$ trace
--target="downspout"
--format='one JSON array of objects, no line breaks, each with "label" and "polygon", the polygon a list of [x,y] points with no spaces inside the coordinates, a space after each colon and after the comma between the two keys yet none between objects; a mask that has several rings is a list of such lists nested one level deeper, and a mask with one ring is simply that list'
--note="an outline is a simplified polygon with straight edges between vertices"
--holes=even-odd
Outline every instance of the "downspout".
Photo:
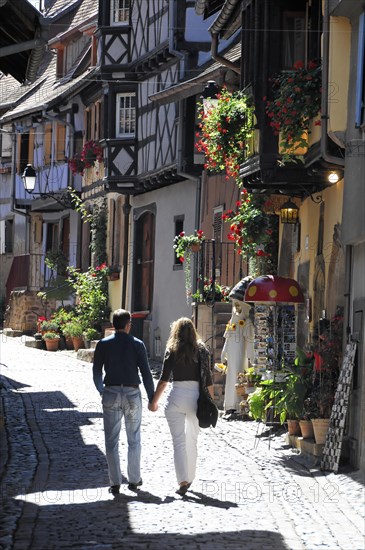
[{"label": "downspout", "polygon": [[130,211],[131,212],[130,196],[126,194],[125,199],[123,206],[124,220],[124,232],[123,255],[123,269],[122,292],[122,308],[127,309],[126,299],[127,293],[127,286],[128,264],[129,242]]},{"label": "downspout", "polygon": [[212,41],[211,44],[211,55],[214,60],[218,62],[222,65],[225,66],[233,71],[240,76],[241,72],[240,67],[239,67],[235,64],[222,56],[218,53],[218,34],[216,33],[211,32]]},{"label": "downspout", "polygon": [[322,158],[327,162],[344,166],[344,159],[339,158],[332,155],[328,152],[328,121],[329,117],[328,110],[328,93],[329,85],[328,87],[329,73],[329,47],[330,29],[329,0],[325,0],[324,3],[323,30],[323,50],[322,73],[322,91],[321,110],[322,114],[321,119],[322,122],[321,127],[321,145],[320,149]]}]

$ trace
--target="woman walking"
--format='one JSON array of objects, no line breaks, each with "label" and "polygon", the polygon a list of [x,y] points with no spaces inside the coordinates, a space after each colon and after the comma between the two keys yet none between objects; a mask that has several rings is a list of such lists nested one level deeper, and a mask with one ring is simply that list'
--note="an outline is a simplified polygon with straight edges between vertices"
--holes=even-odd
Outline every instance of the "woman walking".
[{"label": "woman walking", "polygon": [[197,404],[199,393],[199,382],[202,377],[202,385],[207,388],[212,398],[214,396],[210,363],[209,351],[200,339],[191,320],[187,318],[180,318],[172,324],[170,334],[167,342],[162,371],[154,396],[149,406],[150,411],[157,411],[158,403],[170,380],[172,381],[172,386],[166,402],[165,413],[172,437],[174,452],[174,460],[176,475],[179,486],[176,493],[183,496],[189,488],[195,477],[197,457],[197,442],[199,430],[198,420],[196,416]]}]

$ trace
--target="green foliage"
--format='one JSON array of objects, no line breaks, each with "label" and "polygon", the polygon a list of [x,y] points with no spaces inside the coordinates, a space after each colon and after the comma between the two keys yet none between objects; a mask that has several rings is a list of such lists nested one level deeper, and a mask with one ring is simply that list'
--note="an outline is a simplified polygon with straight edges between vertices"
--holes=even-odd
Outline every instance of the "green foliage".
[{"label": "green foliage", "polygon": [[64,307],[59,307],[56,311],[52,316],[52,320],[58,324],[60,332],[66,337],[65,329],[67,333],[67,327],[71,320],[75,317],[76,313],[74,308],[70,306],[66,306]]},{"label": "green foliage", "polygon": [[195,230],[193,234],[187,236],[183,230],[179,235],[175,235],[173,247],[178,258],[183,262],[185,257],[186,257],[187,253],[190,253],[192,245],[199,245],[206,239],[202,230]]},{"label": "green foliage", "polygon": [[228,298],[231,288],[227,286],[215,282],[214,287],[212,281],[206,278],[204,278],[203,292],[199,289],[191,295],[192,300],[199,303],[213,301],[213,297],[216,302],[228,302],[230,298]]},{"label": "green foliage", "polygon": [[43,335],[43,339],[45,340],[50,339],[59,339],[60,337],[57,333],[53,332],[47,332]]},{"label": "green foliage", "polygon": [[100,338],[100,334],[96,329],[92,328],[87,328],[83,333],[84,338],[87,340],[96,340]]},{"label": "green foliage", "polygon": [[101,321],[107,319],[110,313],[110,309],[108,305],[108,290],[106,274],[108,269],[105,264],[100,265],[95,268],[91,267],[84,273],[73,267],[68,267],[69,275],[69,281],[74,289],[76,296],[76,303],[75,310],[76,316],[81,324],[83,329],[96,327],[100,325]]},{"label": "green foliage", "polygon": [[40,326],[40,328],[44,333],[44,331],[49,332],[58,332],[59,330],[59,324],[55,321],[49,320],[51,321],[43,321]]},{"label": "green foliage", "polygon": [[84,328],[81,321],[77,319],[74,319],[68,324],[66,332],[67,336],[74,337],[81,337],[83,334]]}]

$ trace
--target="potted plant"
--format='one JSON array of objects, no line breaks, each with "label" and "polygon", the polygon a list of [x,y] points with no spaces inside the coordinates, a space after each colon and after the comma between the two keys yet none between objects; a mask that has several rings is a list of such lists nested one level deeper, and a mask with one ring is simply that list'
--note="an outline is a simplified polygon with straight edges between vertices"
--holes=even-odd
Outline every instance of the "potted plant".
[{"label": "potted plant", "polygon": [[112,265],[107,268],[107,278],[110,282],[111,281],[119,280],[120,276],[121,267],[118,265]]},{"label": "potted plant", "polygon": [[60,337],[57,333],[53,332],[46,332],[43,336],[43,340],[45,341],[47,351],[57,351],[59,346]]},{"label": "potted plant", "polygon": [[206,302],[206,303],[217,302],[229,302],[229,294],[231,290],[231,287],[226,286],[218,283],[218,282],[213,283],[211,279],[205,278],[203,285],[199,284],[199,287],[197,291],[191,295],[192,300],[197,303],[201,303]]},{"label": "potted plant", "polygon": [[69,166],[73,175],[78,174],[84,175],[84,170],[95,166],[96,161],[100,163],[103,161],[103,150],[95,141],[91,140],[85,143],[80,153],[77,153],[70,159],[68,161]]},{"label": "potted plant", "polygon": [[60,336],[64,338],[66,349],[71,350],[73,349],[72,339],[68,331],[69,324],[75,316],[75,309],[71,306],[62,306],[56,310],[56,311],[52,316],[53,321],[59,325]]},{"label": "potted plant", "polygon": [[263,98],[266,103],[266,112],[275,135],[279,135],[281,152],[281,163],[292,162],[299,159],[298,150],[308,147],[307,139],[310,123],[317,116],[321,106],[321,95],[322,77],[321,66],[312,60],[306,66],[300,61],[295,63],[291,70],[285,69],[271,79],[273,94],[273,99],[268,101],[266,97]]},{"label": "potted plant", "polygon": [[50,320],[48,321],[42,321],[40,326],[40,330],[42,334],[49,333],[47,332],[52,332],[57,333],[59,330],[59,326],[57,322]]},{"label": "potted plant", "polygon": [[70,323],[68,327],[68,332],[72,339],[74,350],[77,351],[81,348],[82,348],[84,344],[83,337],[83,328],[81,323],[75,318]]},{"label": "potted plant", "polygon": [[195,230],[194,234],[186,235],[184,231],[175,236],[173,247],[177,256],[177,257],[184,266],[186,295],[188,304],[190,303],[192,286],[191,277],[191,253],[200,251],[201,243],[205,240],[205,236],[202,230]]},{"label": "potted plant", "polygon": [[86,348],[90,348],[91,346],[91,341],[100,339],[100,334],[96,329],[92,328],[88,328],[83,332],[83,336],[85,347]]},{"label": "potted plant", "polygon": [[313,349],[314,365],[314,372],[312,389],[308,397],[307,406],[310,411],[316,443],[324,444],[329,425],[329,421],[336,391],[339,374],[342,355],[343,329],[343,321],[342,312],[339,311],[333,319],[329,320],[323,319],[320,325],[319,334],[314,336],[315,344]]}]

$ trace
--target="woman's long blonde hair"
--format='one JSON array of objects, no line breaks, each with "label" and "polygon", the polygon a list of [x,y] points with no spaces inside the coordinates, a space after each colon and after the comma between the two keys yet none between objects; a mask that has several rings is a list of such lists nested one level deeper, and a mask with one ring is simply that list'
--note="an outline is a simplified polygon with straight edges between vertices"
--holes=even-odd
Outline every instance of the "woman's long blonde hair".
[{"label": "woman's long blonde hair", "polygon": [[172,323],[169,337],[166,346],[170,353],[173,353],[177,359],[185,360],[197,359],[198,349],[198,342],[200,338],[192,321],[189,318],[183,317]]}]

